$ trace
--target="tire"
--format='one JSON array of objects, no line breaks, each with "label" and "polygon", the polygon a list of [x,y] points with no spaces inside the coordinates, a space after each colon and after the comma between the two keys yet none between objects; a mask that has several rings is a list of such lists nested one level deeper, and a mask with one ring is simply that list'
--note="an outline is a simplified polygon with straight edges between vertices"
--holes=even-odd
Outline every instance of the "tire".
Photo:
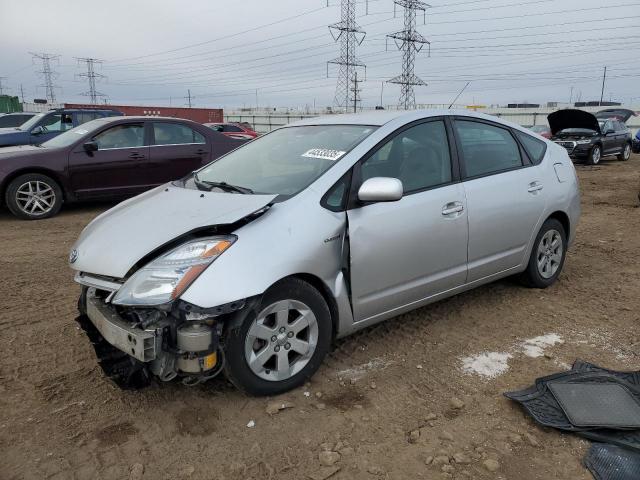
[{"label": "tire", "polygon": [[600,145],[595,145],[591,150],[587,159],[587,163],[590,165],[596,165],[600,163],[602,156],[602,149]]},{"label": "tire", "polygon": [[617,159],[622,161],[626,161],[629,160],[631,153],[631,145],[630,143],[626,143],[623,150],[621,154],[617,155]]},{"label": "tire", "polygon": [[[534,288],[547,288],[556,281],[562,270],[566,256],[567,244],[565,229],[559,221],[553,218],[550,218],[545,221],[537,235],[534,243],[527,267],[520,277],[522,282],[527,286]],[[554,249],[553,244],[556,239],[560,241],[560,250]]]},{"label": "tire", "polygon": [[[332,324],[330,311],[322,295],[309,284],[299,279],[286,279],[272,286],[263,296],[256,307],[237,325],[233,326],[225,333],[223,342],[226,374],[230,381],[240,389],[250,394],[260,396],[280,394],[301,385],[316,372],[330,348],[332,336]],[[309,348],[305,354],[301,354],[305,341]],[[288,308],[288,313],[277,315],[276,311],[285,312]],[[282,363],[279,370],[279,358]]]},{"label": "tire", "polygon": [[46,175],[35,173],[20,175],[10,182],[5,193],[5,201],[8,208],[12,214],[19,218],[27,220],[38,220],[52,217],[58,213],[63,203],[63,194],[61,189],[57,182]]}]

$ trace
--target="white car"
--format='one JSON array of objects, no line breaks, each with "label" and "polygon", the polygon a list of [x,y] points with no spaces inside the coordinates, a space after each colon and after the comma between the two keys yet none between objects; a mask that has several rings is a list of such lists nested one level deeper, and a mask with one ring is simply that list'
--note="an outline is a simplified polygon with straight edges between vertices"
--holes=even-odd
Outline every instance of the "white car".
[{"label": "white car", "polygon": [[520,275],[527,285],[544,289],[558,279],[581,213],[576,173],[565,149],[516,125],[485,115],[447,110],[336,115],[306,120],[274,131],[247,144],[186,177],[129,200],[102,214],[86,227],[70,253],[70,263],[82,288],[79,320],[94,344],[105,373],[123,386],[141,385],[153,376],[165,381],[180,377],[187,385],[202,382],[224,371],[237,386],[255,395],[276,394],[300,385],[316,371],[334,339],[446,297],[507,276]]}]

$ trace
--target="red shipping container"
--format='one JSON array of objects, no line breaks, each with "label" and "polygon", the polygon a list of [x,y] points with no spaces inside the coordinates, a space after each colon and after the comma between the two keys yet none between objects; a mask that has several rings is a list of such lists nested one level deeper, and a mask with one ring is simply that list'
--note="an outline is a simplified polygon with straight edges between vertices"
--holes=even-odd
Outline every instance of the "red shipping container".
[{"label": "red shipping container", "polygon": [[116,105],[107,104],[96,105],[74,104],[64,103],[65,108],[96,108],[101,109],[108,108],[117,110],[128,116],[158,116],[188,119],[200,123],[219,122],[223,122],[223,109],[196,108],[178,107],[138,106]]}]

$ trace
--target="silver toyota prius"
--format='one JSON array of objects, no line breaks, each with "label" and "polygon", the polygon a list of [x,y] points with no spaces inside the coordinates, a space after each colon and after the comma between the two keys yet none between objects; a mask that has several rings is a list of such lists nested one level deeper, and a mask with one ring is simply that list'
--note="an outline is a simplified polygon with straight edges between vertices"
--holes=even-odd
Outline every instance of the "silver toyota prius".
[{"label": "silver toyota prius", "polygon": [[68,257],[77,282],[83,286],[77,319],[91,341],[105,374],[124,388],[142,387],[153,378],[168,381],[178,378],[188,385],[201,383],[223,372],[237,386],[254,395],[276,394],[300,385],[318,369],[333,340],[400,314],[500,278],[517,275],[529,287],[546,288],[560,276],[567,250],[574,238],[581,208],[576,173],[565,149],[517,125],[481,114],[446,110],[335,115],[301,121],[258,138],[184,178],[129,199],[97,217],[83,231]]}]

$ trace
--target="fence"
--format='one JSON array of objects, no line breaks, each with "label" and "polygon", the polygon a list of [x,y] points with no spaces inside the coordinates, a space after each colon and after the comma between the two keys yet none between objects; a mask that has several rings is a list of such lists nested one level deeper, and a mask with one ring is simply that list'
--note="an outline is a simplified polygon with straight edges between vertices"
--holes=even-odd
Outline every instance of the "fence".
[{"label": "fence", "polygon": [[[267,133],[277,128],[299,120],[330,114],[325,112],[314,114],[288,113],[276,113],[272,114],[264,113],[231,113],[223,115],[226,122],[247,122],[252,125],[255,130],[260,133]],[[477,109],[476,111],[497,116],[504,119],[524,126],[541,125],[547,125],[546,117],[550,113],[557,110],[556,108],[520,109],[498,108]],[[627,124],[634,132],[640,128],[640,116],[629,118]],[[582,109],[593,113],[608,107],[586,107]],[[639,111],[640,107],[636,106],[632,110]]]}]

